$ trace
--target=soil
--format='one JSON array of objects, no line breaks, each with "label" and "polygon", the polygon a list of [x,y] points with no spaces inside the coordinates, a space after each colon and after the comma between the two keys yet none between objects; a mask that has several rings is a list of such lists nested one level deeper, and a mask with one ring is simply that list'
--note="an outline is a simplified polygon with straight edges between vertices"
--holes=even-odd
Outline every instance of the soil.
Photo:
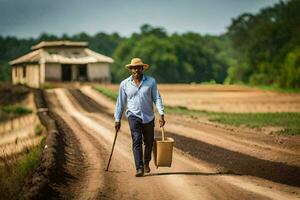
[{"label": "soil", "polygon": [[[300,93],[295,93],[291,94],[268,91],[244,86],[230,85],[211,85],[175,84],[160,84],[158,87],[164,101],[165,105],[172,106],[182,106],[191,109],[210,111],[222,112],[246,113],[251,112],[300,112]],[[118,91],[118,85],[108,85],[106,86],[116,92]]]},{"label": "soil", "polygon": [[31,92],[30,89],[24,86],[20,85],[14,85],[7,83],[1,83],[0,86],[0,92],[1,96],[0,101],[0,106],[3,105],[13,104],[22,102],[28,95]]},{"label": "soil", "polygon": [[[12,113],[8,113],[1,111],[1,106],[17,104],[25,107],[31,109],[34,113],[36,109],[34,101],[34,95],[31,89],[20,85],[13,85],[9,83],[0,83],[0,122],[3,129],[0,132],[0,158],[2,159],[5,157],[14,157],[18,154],[22,154],[26,149],[30,149],[41,141],[42,136],[36,135],[35,130],[36,125],[39,124],[39,120],[32,114],[28,114],[24,115],[28,119],[21,119],[22,116]],[[14,119],[16,121],[10,121]]]},{"label": "soil", "polygon": [[[73,141],[78,141],[76,145],[65,149],[67,154],[72,155],[75,147],[78,155],[83,155],[82,162],[78,163],[70,158],[65,160],[64,171],[75,171],[74,178],[67,178],[65,183],[57,186],[59,197],[81,199],[281,199],[300,199],[300,140],[299,136],[289,137],[272,135],[240,129],[227,129],[207,122],[200,119],[185,118],[181,116],[166,116],[167,123],[165,128],[168,136],[175,138],[175,149],[173,153],[173,162],[171,168],[156,168],[151,161],[150,167],[153,171],[140,178],[136,178],[132,153],[130,132],[125,117],[122,122],[122,126],[118,136],[109,171],[105,171],[114,136],[114,126],[113,115],[114,103],[89,87],[85,86],[78,89],[58,89],[48,90],[48,99],[53,110],[62,122],[61,128],[67,127],[74,137]],[[160,135],[159,130],[156,126],[156,134]]]}]

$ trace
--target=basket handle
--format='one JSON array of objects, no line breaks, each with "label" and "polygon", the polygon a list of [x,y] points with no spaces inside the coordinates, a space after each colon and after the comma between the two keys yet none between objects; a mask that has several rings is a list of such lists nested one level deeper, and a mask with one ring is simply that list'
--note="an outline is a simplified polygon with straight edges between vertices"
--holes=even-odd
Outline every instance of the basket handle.
[{"label": "basket handle", "polygon": [[162,141],[164,141],[165,140],[164,127],[162,125]]}]

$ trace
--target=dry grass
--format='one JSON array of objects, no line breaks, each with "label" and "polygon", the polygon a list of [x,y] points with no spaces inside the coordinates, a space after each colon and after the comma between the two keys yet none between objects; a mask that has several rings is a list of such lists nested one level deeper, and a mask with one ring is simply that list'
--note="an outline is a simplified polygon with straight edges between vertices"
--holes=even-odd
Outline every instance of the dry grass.
[{"label": "dry grass", "polygon": [[[34,169],[35,169],[39,162],[40,156],[44,141],[45,128],[39,124],[35,126],[34,132],[27,137],[23,138],[16,137],[16,139],[10,143],[7,143],[0,145],[0,199],[18,199],[18,195],[26,177],[31,174]],[[34,124],[31,125],[34,127]]]},{"label": "dry grass", "polygon": [[22,153],[13,155],[9,154],[0,158],[1,159],[0,170],[0,199],[18,199],[18,195],[26,177],[32,173],[32,172],[37,166],[39,162],[42,150],[44,145],[45,139],[43,138],[39,143],[39,144],[33,147],[24,148],[24,150]]},{"label": "dry grass", "polygon": [[24,100],[28,95],[30,93],[30,89],[20,85],[14,85],[7,83],[1,83],[0,81],[0,96],[1,94],[0,102],[0,106],[11,104],[15,104],[20,102]]}]

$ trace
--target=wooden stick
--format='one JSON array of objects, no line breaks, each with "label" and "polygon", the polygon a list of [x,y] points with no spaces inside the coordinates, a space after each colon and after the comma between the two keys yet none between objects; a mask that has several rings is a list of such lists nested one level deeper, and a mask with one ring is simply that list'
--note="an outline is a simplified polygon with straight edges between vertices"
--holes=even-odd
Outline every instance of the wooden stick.
[{"label": "wooden stick", "polygon": [[116,139],[117,139],[118,129],[115,134],[114,140],[111,152],[107,166],[106,170],[104,171],[108,171],[111,160],[113,153],[115,145]]},{"label": "wooden stick", "polygon": [[164,141],[165,140],[164,127],[162,125],[162,141]]}]

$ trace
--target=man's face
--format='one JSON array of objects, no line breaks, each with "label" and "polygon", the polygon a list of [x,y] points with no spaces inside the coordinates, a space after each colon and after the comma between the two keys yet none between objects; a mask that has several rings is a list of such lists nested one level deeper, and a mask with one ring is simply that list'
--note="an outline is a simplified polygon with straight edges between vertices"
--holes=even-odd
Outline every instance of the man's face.
[{"label": "man's face", "polygon": [[139,79],[141,77],[143,70],[143,66],[132,66],[131,65],[130,70],[134,79]]}]

